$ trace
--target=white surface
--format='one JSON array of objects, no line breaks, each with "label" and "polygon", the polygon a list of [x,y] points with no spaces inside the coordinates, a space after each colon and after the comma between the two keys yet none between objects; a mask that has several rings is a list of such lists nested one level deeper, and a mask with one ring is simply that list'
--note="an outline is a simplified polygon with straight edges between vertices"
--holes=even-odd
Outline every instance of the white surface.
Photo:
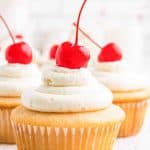
[{"label": "white surface", "polygon": [[0,150],[17,150],[16,146],[14,145],[0,145]]},{"label": "white surface", "polygon": [[[139,134],[137,136],[128,138],[124,138],[118,139],[116,143],[116,147],[115,150],[150,150],[150,118],[149,120],[150,116],[150,107],[147,112],[146,118],[145,121],[143,128]],[[6,145],[0,144],[0,150],[17,150],[16,146],[14,145]]]}]

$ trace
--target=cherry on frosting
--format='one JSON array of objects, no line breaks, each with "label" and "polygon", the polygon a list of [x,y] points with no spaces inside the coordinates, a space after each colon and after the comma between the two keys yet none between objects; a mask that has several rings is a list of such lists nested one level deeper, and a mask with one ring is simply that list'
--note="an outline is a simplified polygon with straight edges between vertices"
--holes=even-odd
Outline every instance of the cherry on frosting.
[{"label": "cherry on frosting", "polygon": [[0,18],[4,24],[7,29],[10,36],[12,40],[13,44],[9,46],[8,47],[6,50],[6,52],[5,57],[9,64],[10,63],[14,63],[27,64],[31,63],[32,59],[32,50],[31,48],[27,43],[23,42],[15,42],[15,37],[14,39],[13,35],[10,30],[4,18],[0,15]]},{"label": "cherry on frosting", "polygon": [[56,61],[58,66],[67,67],[65,68],[75,69],[83,67],[87,67],[88,61],[90,59],[90,55],[88,51],[87,51],[85,47],[77,45],[72,45],[72,43],[68,42],[64,42],[64,44],[63,42],[59,48],[58,47]]},{"label": "cherry on frosting", "polygon": [[[118,61],[122,59],[122,54],[121,50],[117,44],[113,43],[108,43],[106,46],[102,47],[91,37],[82,29],[80,27],[79,30],[81,33],[82,34],[90,41],[100,49],[101,49],[101,50],[98,56],[98,61],[101,62],[107,62]],[[77,26],[76,23],[73,23],[74,26]]]},{"label": "cherry on frosting", "polygon": [[114,43],[110,43],[108,44],[101,49],[101,51],[98,56],[98,61],[101,62],[105,62],[118,61],[122,59],[122,54],[120,48]]},{"label": "cherry on frosting", "polygon": [[71,42],[67,41],[62,43],[58,48],[56,54],[56,62],[57,66],[65,67],[67,68],[74,69],[78,69],[84,67],[86,67],[90,58],[90,54],[88,50],[85,47],[78,45],[78,32],[80,19],[82,11],[85,5],[87,0],[84,0],[80,10],[79,13],[77,21],[76,34],[75,42],[73,45]]},{"label": "cherry on frosting", "polygon": [[31,63],[32,59],[32,50],[30,46],[24,42],[17,42],[19,43],[15,43],[9,46],[6,50],[6,52],[5,57],[9,64],[10,63],[14,63],[27,64]]},{"label": "cherry on frosting", "polygon": [[49,59],[55,59],[56,52],[59,46],[58,44],[54,44],[50,49],[49,54]]}]

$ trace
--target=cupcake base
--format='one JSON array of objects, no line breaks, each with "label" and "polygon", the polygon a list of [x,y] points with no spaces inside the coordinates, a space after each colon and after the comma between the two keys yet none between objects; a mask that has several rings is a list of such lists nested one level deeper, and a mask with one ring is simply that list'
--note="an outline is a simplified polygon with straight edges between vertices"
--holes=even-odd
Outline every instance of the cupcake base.
[{"label": "cupcake base", "polygon": [[9,144],[14,144],[15,142],[15,138],[13,133],[13,129],[11,124],[10,117],[12,110],[19,105],[19,101],[16,97],[14,101],[14,98],[0,98],[0,143]]},{"label": "cupcake base", "polygon": [[133,102],[129,102],[123,103],[115,102],[113,103],[119,106],[125,111],[126,115],[126,117],[124,121],[121,126],[118,137],[124,137],[131,136],[135,135],[140,132],[141,129],[144,121],[146,110],[147,110],[148,102],[147,100],[141,100],[143,101]]},{"label": "cupcake base", "polygon": [[110,126],[100,126],[97,128],[54,128],[39,126],[33,126],[27,125],[29,126],[19,125],[14,125],[15,130],[17,131],[16,134],[17,140],[18,150],[50,150],[48,149],[57,150],[107,150],[112,150],[113,145],[115,137],[117,136],[119,130],[120,124],[113,124]]},{"label": "cupcake base", "polygon": [[[124,114],[122,110],[116,106],[112,105],[108,109],[94,112],[76,113],[66,113],[62,114],[56,113],[44,113],[36,112],[28,110],[21,106],[14,110],[11,117],[14,130],[16,135],[16,139],[18,150],[46,150],[50,149],[55,150],[112,150],[113,146],[119,130],[121,122],[124,118]],[[20,111],[23,115],[21,119]]]},{"label": "cupcake base", "polygon": [[0,109],[0,143],[15,143],[15,141],[14,136],[12,131],[13,131],[10,120],[10,116],[12,109]]}]

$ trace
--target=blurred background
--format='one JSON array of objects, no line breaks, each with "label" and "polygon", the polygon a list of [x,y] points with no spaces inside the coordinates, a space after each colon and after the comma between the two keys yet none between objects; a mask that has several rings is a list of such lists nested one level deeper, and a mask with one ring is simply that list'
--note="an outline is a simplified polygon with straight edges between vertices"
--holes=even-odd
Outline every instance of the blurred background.
[{"label": "blurred background", "polygon": [[[145,72],[150,72],[150,27],[150,0],[89,0],[83,14],[81,22],[81,26],[98,42],[102,45],[104,45],[109,42],[117,42],[122,49],[124,54],[125,59],[133,66],[138,70],[142,70]],[[23,34],[26,38],[34,48],[37,51],[43,56],[47,57],[47,53],[50,47],[54,43],[58,43],[69,38],[73,39],[75,35],[71,35],[73,27],[72,26],[72,22],[76,20],[78,10],[79,10],[82,0],[0,0],[0,12],[6,19],[15,34]],[[0,46],[2,47],[3,41],[8,38],[8,34],[6,30],[2,24],[0,24]]]}]

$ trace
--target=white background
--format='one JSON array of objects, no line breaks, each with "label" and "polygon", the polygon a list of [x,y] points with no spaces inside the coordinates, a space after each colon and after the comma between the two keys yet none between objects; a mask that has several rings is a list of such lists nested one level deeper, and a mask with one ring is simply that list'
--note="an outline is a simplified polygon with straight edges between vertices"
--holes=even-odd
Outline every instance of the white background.
[{"label": "white background", "polygon": [[[84,12],[81,23],[87,30],[93,34],[95,39],[103,44],[112,40],[118,42],[121,46],[123,50],[126,50],[127,57],[132,63],[136,63],[137,68],[141,67],[144,71],[144,73],[150,72],[150,28],[149,30],[150,22],[150,1],[148,0],[88,0],[88,3]],[[78,10],[82,1],[83,0],[25,0],[0,0],[0,13],[4,15],[14,30],[19,33],[23,33],[29,35],[35,48],[40,51],[46,51],[47,45],[50,45],[54,42],[59,42],[66,39],[69,35],[71,27],[71,23],[76,19],[76,13]],[[143,130],[138,136],[129,138],[123,139],[118,140],[116,146],[120,150],[150,150],[150,113],[148,113]],[[0,145],[0,150],[14,150],[17,148],[14,146],[10,146]],[[0,31],[0,35],[7,33],[0,24],[1,29]],[[0,38],[1,41],[1,35]]]},{"label": "white background", "polygon": [[[131,64],[135,64],[137,68],[141,67],[147,70],[150,63],[150,28],[149,30],[150,22],[150,1],[148,0],[96,0],[89,0],[83,14],[81,22],[81,26],[87,29],[87,31],[93,34],[95,39],[100,43],[104,45],[104,44],[112,41],[118,43],[121,47]],[[82,0],[22,0],[0,0],[0,13],[2,13],[10,23],[11,27],[18,32],[30,35],[32,43],[37,50],[42,51],[46,51],[49,46],[53,43],[59,42],[66,39],[69,36],[72,22],[76,20],[77,13],[82,2]],[[6,33],[6,30],[4,29],[1,34],[4,32]]]}]

